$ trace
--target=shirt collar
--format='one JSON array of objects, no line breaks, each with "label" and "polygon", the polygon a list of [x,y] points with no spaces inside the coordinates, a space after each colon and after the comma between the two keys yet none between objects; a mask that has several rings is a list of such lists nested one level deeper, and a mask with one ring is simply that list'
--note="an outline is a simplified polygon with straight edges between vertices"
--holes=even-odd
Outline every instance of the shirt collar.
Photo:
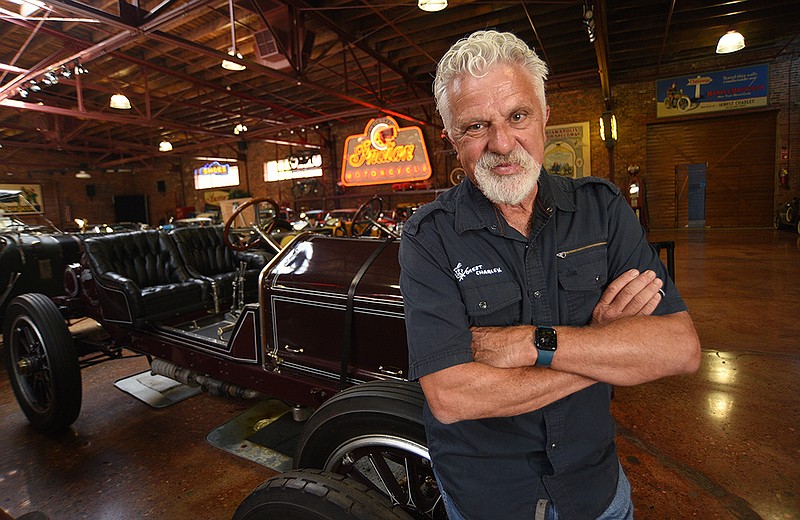
[{"label": "shirt collar", "polygon": [[[477,229],[486,228],[495,234],[502,235],[508,226],[495,207],[468,177],[461,182],[459,193],[455,198],[455,229],[460,234],[466,231]],[[568,195],[567,184],[556,180],[542,168],[539,179],[536,204],[546,208],[555,206],[558,210],[574,212],[577,208]]]}]

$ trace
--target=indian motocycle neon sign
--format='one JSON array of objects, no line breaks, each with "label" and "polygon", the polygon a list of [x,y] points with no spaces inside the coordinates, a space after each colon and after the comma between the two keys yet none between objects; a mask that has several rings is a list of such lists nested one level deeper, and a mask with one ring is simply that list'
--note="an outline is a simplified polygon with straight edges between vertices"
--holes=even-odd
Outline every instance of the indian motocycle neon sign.
[{"label": "indian motocycle neon sign", "polygon": [[417,181],[428,179],[432,172],[428,155],[420,127],[399,128],[393,117],[385,116],[369,120],[363,134],[351,135],[345,141],[343,157],[341,180],[344,186],[362,186],[389,183]]}]

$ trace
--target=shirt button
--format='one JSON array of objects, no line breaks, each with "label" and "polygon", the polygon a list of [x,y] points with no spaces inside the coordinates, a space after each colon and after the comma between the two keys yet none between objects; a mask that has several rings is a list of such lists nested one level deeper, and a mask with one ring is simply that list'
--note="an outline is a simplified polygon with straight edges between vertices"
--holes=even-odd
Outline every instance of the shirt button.
[{"label": "shirt button", "polygon": [[553,450],[557,449],[557,445],[556,443],[552,443],[551,445],[550,443],[550,449]]},{"label": "shirt button", "polygon": [[541,292],[539,291],[535,291],[533,294],[534,298],[540,298],[541,294]]},{"label": "shirt button", "polygon": [[547,213],[550,214],[553,212],[553,208],[551,207],[547,207],[546,210]]},{"label": "shirt button", "polygon": [[598,282],[600,281],[600,277],[598,274],[595,278],[595,281]]},{"label": "shirt button", "polygon": [[478,303],[478,307],[482,309],[486,309],[488,305],[486,301],[481,301]]}]

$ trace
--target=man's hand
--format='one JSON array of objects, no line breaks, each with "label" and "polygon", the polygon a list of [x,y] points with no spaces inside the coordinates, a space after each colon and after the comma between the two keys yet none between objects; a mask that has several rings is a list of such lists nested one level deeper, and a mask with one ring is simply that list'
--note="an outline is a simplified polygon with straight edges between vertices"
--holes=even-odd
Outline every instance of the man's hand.
[{"label": "man's hand", "polygon": [[623,317],[639,315],[650,315],[656,308],[661,300],[662,294],[661,290],[663,283],[651,269],[641,273],[634,268],[621,275],[610,284],[603,293],[598,303],[593,310],[591,325],[603,325]]}]

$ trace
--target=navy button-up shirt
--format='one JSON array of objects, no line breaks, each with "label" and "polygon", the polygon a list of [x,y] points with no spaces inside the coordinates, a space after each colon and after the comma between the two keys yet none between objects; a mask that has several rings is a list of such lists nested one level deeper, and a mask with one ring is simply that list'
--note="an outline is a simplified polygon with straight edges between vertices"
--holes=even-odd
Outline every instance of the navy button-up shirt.
[{"label": "navy button-up shirt", "polygon": [[[551,176],[542,170],[529,238],[510,227],[493,205],[468,179],[418,210],[405,225],[400,248],[401,284],[405,307],[411,380],[472,359],[470,326],[507,326],[520,324],[585,326],[590,322],[592,312],[607,284],[629,269],[653,269],[664,282],[665,295],[654,314],[669,314],[687,309],[634,214],[613,184],[598,178],[573,179]],[[599,382],[536,411],[512,417],[463,421],[448,425],[436,421],[426,403],[424,413],[429,451],[443,486],[465,516],[472,519],[533,518],[537,498],[550,498],[563,519],[594,519],[606,509],[614,495],[618,477],[618,462],[614,440],[615,428],[609,409],[612,387]]]}]

